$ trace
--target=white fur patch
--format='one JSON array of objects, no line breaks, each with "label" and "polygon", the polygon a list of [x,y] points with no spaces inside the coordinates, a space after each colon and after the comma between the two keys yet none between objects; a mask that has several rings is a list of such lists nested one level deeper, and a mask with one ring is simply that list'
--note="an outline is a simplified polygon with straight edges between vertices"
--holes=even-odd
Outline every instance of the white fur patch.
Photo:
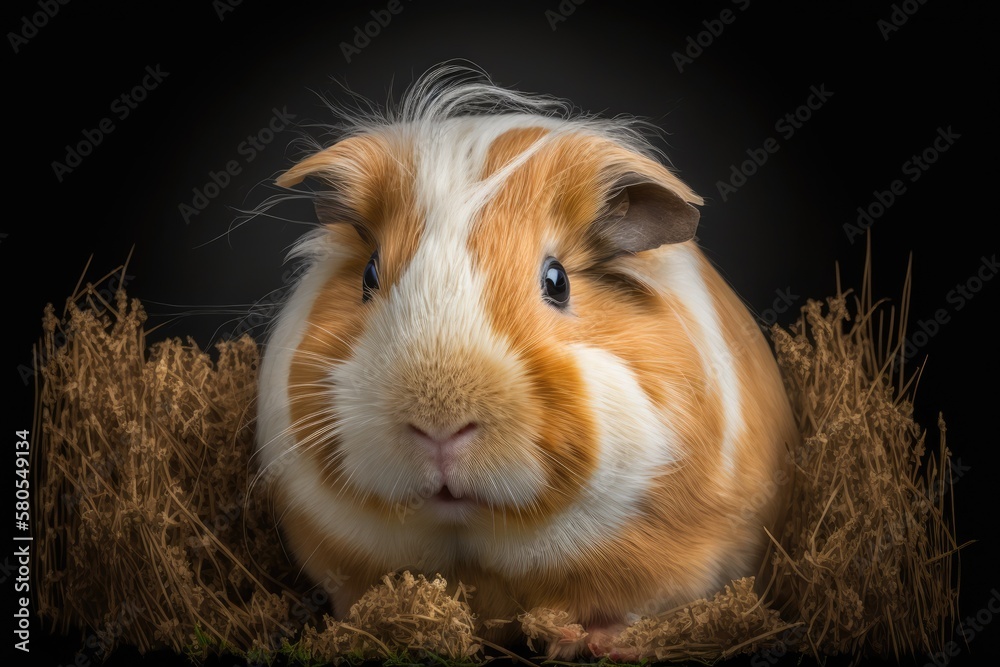
[{"label": "white fur patch", "polygon": [[471,543],[471,549],[482,562],[509,575],[516,576],[551,568],[559,569],[618,534],[621,527],[634,518],[638,502],[647,496],[647,491],[653,480],[667,472],[668,466],[677,460],[680,450],[676,435],[667,425],[667,421],[646,395],[634,374],[623,361],[608,351],[583,345],[574,345],[571,349],[583,379],[598,429],[599,456],[595,471],[572,506],[553,518],[537,531],[513,539],[508,535],[498,540],[476,536]]},{"label": "white fur patch", "polygon": [[737,441],[743,429],[740,383],[733,354],[724,336],[712,296],[708,290],[702,275],[701,261],[695,249],[687,244],[675,244],[659,247],[656,265],[660,268],[655,276],[643,276],[643,280],[651,283],[660,293],[671,294],[681,301],[694,318],[697,329],[690,332],[699,351],[703,369],[710,387],[714,387],[718,393],[722,407],[724,428],[721,447],[724,469],[731,474],[734,470]]}]

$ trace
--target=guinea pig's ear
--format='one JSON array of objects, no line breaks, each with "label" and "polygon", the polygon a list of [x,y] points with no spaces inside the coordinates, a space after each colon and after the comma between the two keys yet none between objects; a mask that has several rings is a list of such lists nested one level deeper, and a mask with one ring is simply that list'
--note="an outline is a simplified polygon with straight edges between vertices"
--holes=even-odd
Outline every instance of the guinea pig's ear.
[{"label": "guinea pig's ear", "polygon": [[318,220],[322,224],[344,223],[353,225],[362,237],[367,239],[370,235],[370,226],[365,219],[364,212],[370,193],[373,172],[378,168],[375,164],[383,156],[376,141],[368,137],[353,137],[341,141],[302,160],[277,178],[275,184],[289,189],[309,178],[317,180],[323,187],[315,192],[315,206]]},{"label": "guinea pig's ear", "polygon": [[358,173],[361,160],[370,148],[368,139],[359,137],[353,137],[341,141],[325,149],[315,152],[299,162],[282,174],[276,180],[276,184],[281,187],[288,188],[299,184],[308,177],[312,177],[324,180],[338,179],[347,172],[352,170]]},{"label": "guinea pig's ear", "polygon": [[667,244],[681,243],[694,238],[701,213],[691,204],[702,204],[701,198],[665,169],[656,164],[657,169],[641,172],[633,171],[617,175],[608,188],[604,211],[592,225],[592,231],[602,243],[610,248],[613,255],[632,254]]}]

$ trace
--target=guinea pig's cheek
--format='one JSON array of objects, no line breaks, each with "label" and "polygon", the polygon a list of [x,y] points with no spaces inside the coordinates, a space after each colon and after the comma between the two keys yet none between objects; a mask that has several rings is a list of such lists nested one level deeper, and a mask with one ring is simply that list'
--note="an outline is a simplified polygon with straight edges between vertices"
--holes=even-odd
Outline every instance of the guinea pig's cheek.
[{"label": "guinea pig's cheek", "polygon": [[330,373],[332,380],[331,402],[337,418],[333,431],[337,444],[337,455],[343,483],[354,487],[364,493],[374,493],[387,502],[392,502],[430,488],[432,469],[411,457],[402,445],[401,431],[393,418],[387,390],[391,380],[383,369],[372,363],[373,355],[356,353],[351,358],[334,366]]},{"label": "guinea pig's cheek", "polygon": [[599,424],[599,448],[598,475],[604,478],[605,483],[627,486],[637,492],[664,471],[664,467],[676,462],[682,455],[677,434],[670,427],[661,407],[655,404],[643,388],[636,374],[622,358],[603,349],[579,344],[571,346],[581,369],[583,382],[589,396],[589,406]]},{"label": "guinea pig's cheek", "polygon": [[583,493],[591,507],[600,507],[610,525],[615,523],[614,516],[629,516],[654,479],[679,460],[681,453],[678,436],[669,426],[660,408],[650,400],[635,374],[623,359],[603,349],[574,343],[571,349],[578,363],[590,410],[597,425],[595,470]]},{"label": "guinea pig's cheek", "polygon": [[288,409],[291,423],[289,429],[294,437],[294,447],[300,455],[327,473],[335,472],[337,463],[333,427],[338,418],[333,403],[333,386],[330,374],[336,362],[314,351],[298,349],[292,361],[288,387]]},{"label": "guinea pig's cheek", "polygon": [[580,489],[594,473],[599,443],[599,426],[588,403],[588,392],[574,356],[562,346],[546,345],[527,349],[521,354],[530,382],[530,399],[537,422],[532,429],[531,453],[544,469],[544,482],[539,489],[538,498],[531,508],[542,519],[551,516],[577,501]]},{"label": "guinea pig's cheek", "polygon": [[[548,395],[546,404],[561,417],[550,413],[548,434],[539,445],[552,475],[534,529],[522,532],[510,540],[485,539],[477,544],[479,558],[489,565],[519,578],[550,569],[559,572],[586,553],[614,552],[624,548],[617,536],[638,517],[648,502],[651,488],[658,484],[676,462],[679,451],[679,438],[660,416],[659,409],[643,391],[635,374],[620,357],[606,350],[581,344],[569,344],[540,367],[547,371],[539,387],[539,397]],[[561,360],[562,375],[551,375]],[[566,412],[566,405],[583,412]],[[573,414],[587,416],[574,419]]]}]

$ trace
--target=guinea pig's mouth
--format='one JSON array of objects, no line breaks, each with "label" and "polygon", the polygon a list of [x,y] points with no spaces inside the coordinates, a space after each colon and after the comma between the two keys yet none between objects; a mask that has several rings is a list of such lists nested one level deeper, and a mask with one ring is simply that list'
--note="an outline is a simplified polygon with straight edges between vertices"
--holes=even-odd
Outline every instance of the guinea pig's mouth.
[{"label": "guinea pig's mouth", "polygon": [[457,495],[445,484],[438,493],[433,497],[440,502],[451,503],[470,502],[474,499],[464,497],[460,495]]},{"label": "guinea pig's mouth", "polygon": [[470,494],[464,494],[444,485],[439,491],[428,498],[427,509],[438,520],[448,524],[465,524],[480,512],[480,508],[487,507],[481,500]]}]

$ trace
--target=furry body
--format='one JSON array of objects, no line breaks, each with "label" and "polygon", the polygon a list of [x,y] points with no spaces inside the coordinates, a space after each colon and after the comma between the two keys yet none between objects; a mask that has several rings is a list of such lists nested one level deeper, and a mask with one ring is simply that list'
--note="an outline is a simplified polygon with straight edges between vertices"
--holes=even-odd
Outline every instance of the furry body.
[{"label": "furry body", "polygon": [[[387,571],[410,568],[476,586],[473,606],[481,618],[503,618],[537,606],[566,610],[572,619],[594,630],[712,593],[733,578],[756,573],[769,527],[780,517],[785,452],[797,433],[774,360],[751,315],[690,238],[661,244],[648,238],[649,216],[680,240],[698,197],[662,164],[629,124],[555,112],[553,103],[480,84],[445,85],[431,77],[415,87],[395,118],[358,121],[339,142],[306,158],[278,180],[288,187],[309,176],[326,185],[316,198],[321,225],[294,250],[308,266],[269,335],[261,376],[258,438],[262,467],[275,477],[283,529],[294,553],[317,582],[337,572],[349,577],[334,599],[339,615]],[[569,304],[559,309],[540,297],[539,278],[548,257],[562,262],[571,288]],[[361,277],[377,256],[378,288],[363,298]]]}]

